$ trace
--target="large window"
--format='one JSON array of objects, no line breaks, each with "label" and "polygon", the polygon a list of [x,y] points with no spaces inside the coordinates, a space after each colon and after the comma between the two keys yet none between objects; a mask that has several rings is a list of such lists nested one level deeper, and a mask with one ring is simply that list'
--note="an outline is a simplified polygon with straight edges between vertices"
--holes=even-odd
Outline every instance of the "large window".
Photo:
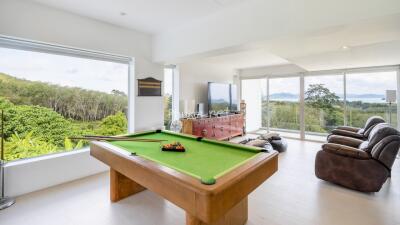
[{"label": "large window", "polygon": [[128,87],[129,63],[123,63],[62,55],[6,48],[0,48],[0,107],[5,111],[5,160],[13,160],[32,157],[52,153],[75,150],[85,147],[88,142],[70,139],[70,137],[85,135],[114,135],[127,133]]},{"label": "large window", "polygon": [[386,97],[387,93],[398,93],[398,68],[390,67],[382,67],[380,68],[370,68],[351,70],[321,71],[307,73],[285,77],[277,77],[269,76],[259,79],[246,80],[242,79],[242,97],[247,103],[247,124],[252,130],[265,129],[280,132],[283,136],[294,137],[303,137],[307,139],[325,140],[325,136],[337,126],[346,125],[358,127],[364,126],[366,120],[373,115],[381,116],[394,127],[398,128],[397,103],[400,99],[393,99],[389,101]]},{"label": "large window", "polygon": [[327,133],[336,127],[344,124],[344,103],[343,105],[344,89],[344,75],[320,75],[316,76],[306,76],[304,79],[304,89],[305,112],[304,116],[305,122],[305,131],[311,133]]},{"label": "large window", "polygon": [[391,122],[391,126],[397,127],[397,106],[396,102],[389,104],[386,100],[386,90],[396,90],[397,86],[396,71],[390,72],[381,72],[359,73],[350,73],[346,75],[347,81],[346,87],[347,97],[346,96],[348,113],[347,114],[347,123],[351,126],[361,127],[365,124],[366,119],[373,115],[378,115],[383,117],[387,122]]}]

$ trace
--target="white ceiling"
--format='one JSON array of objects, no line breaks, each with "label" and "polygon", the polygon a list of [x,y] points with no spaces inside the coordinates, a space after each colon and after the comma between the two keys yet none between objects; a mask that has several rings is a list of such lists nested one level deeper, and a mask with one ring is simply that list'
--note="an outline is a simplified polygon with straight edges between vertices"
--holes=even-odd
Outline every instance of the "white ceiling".
[{"label": "white ceiling", "polygon": [[274,55],[263,49],[254,49],[256,50],[251,50],[238,52],[234,53],[208,57],[201,59],[202,62],[207,63],[217,64],[226,67],[230,69],[238,69],[258,67],[265,66],[279,65],[288,64],[289,62],[283,58]]},{"label": "white ceiling", "polygon": [[[178,27],[214,13],[222,9],[246,0],[29,0],[31,1],[59,9],[76,14],[105,22],[124,27],[152,34],[160,33],[173,28]],[[127,14],[121,17],[121,12]]]},{"label": "white ceiling", "polygon": [[[215,64],[234,69],[290,64],[294,64],[307,70],[321,70],[342,68],[396,64],[400,64],[400,0],[387,0],[383,5],[381,0],[340,0],[323,2],[316,0],[283,0],[279,1],[267,0],[27,0],[83,16],[154,35],[156,53],[167,53],[166,57],[155,57],[159,62],[170,63],[181,63],[187,61],[198,61]],[[350,46],[344,51],[341,46]],[[121,17],[121,11],[127,14]]]},{"label": "white ceiling", "polygon": [[[393,14],[393,15],[363,20],[353,23],[300,33],[296,35],[289,35],[260,42],[256,42],[238,47],[217,51],[213,54],[200,57],[202,61],[214,64],[218,64],[235,69],[239,69],[257,67],[265,67],[286,64],[294,64],[309,71],[376,66],[400,64],[400,14]],[[349,49],[342,49],[346,45]]]}]

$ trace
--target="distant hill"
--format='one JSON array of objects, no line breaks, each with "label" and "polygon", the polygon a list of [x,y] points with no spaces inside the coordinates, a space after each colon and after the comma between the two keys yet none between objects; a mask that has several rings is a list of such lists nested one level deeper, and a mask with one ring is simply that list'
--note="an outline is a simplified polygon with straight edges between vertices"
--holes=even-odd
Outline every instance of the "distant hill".
[{"label": "distant hill", "polygon": [[211,102],[214,103],[224,103],[229,102],[229,99],[225,99],[222,98],[218,99],[212,99]]},{"label": "distant hill", "polygon": [[275,99],[298,99],[299,97],[299,95],[293,94],[291,93],[282,92],[278,93],[275,93],[270,95],[270,98]]},{"label": "distant hill", "polygon": [[363,98],[385,98],[385,95],[375,94],[347,94],[347,98],[358,98],[362,99]]},{"label": "distant hill", "polygon": [[[385,98],[385,95],[379,94],[347,94],[347,97],[350,98]],[[275,93],[270,95],[271,98],[299,98],[299,95],[285,92],[281,92],[279,93]],[[342,94],[338,94],[339,97],[343,97],[343,95]]]},{"label": "distant hill", "polygon": [[88,121],[93,120],[98,120],[121,111],[125,112],[127,107],[127,96],[122,92],[115,90],[110,94],[98,91],[94,91],[75,87],[66,87],[43,82],[24,80],[26,79],[20,79],[4,73],[0,73],[0,98],[4,98],[17,105],[35,105],[50,108],[64,116],[66,118]]}]

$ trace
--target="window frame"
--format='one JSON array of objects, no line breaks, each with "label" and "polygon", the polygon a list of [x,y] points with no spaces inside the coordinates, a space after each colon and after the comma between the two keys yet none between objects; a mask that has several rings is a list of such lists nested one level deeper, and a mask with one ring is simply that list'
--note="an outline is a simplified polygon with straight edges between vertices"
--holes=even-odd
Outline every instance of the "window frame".
[{"label": "window frame", "polygon": [[[278,78],[299,77],[300,81],[299,83],[300,88],[299,103],[300,137],[297,139],[304,140],[310,140],[306,138],[304,111],[304,90],[305,78],[310,76],[314,77],[318,76],[331,75],[333,74],[338,75],[343,75],[344,113],[344,124],[342,125],[347,125],[347,108],[346,104],[347,94],[347,75],[355,73],[363,73],[386,72],[396,72],[397,96],[396,102],[397,104],[397,122],[400,121],[400,65],[389,65],[387,66],[363,67],[355,68],[341,69],[327,70],[313,71],[284,74],[277,75],[269,74],[248,77],[239,75],[239,83],[242,83],[242,80],[257,79],[266,79],[267,101],[267,107],[269,107],[270,79]],[[272,129],[268,126],[269,127],[260,127],[260,129],[263,129],[269,132]],[[270,121],[270,112],[266,115],[268,116],[267,120]],[[400,122],[398,122],[397,127],[400,131]],[[241,95],[241,86],[239,92]]]},{"label": "window frame", "polygon": [[[74,57],[110,62],[126,64],[128,67],[128,99],[127,122],[128,124],[127,129],[130,134],[135,131],[135,89],[135,58],[127,56],[79,48],[62,45],[43,42],[25,39],[2,35],[0,35],[0,47],[4,48],[36,52]],[[7,162],[7,164],[14,165],[18,165],[22,163],[37,162],[46,159],[56,158],[68,155],[76,154],[78,152],[84,153],[89,151],[88,147],[72,151],[64,151],[26,158],[19,159]]]}]

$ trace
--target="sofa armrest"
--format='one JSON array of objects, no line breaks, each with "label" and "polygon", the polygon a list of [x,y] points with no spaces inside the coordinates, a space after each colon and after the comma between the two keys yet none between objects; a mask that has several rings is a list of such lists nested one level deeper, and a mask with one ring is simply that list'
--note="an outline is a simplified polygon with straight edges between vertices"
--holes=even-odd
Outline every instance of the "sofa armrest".
[{"label": "sofa armrest", "polygon": [[356,132],[355,133],[359,131],[361,128],[354,127],[348,126],[339,126],[334,129],[343,130],[344,130],[352,132]]},{"label": "sofa armrest", "polygon": [[330,135],[328,138],[328,143],[333,143],[347,146],[355,148],[358,148],[359,146],[363,141],[359,139],[348,137],[337,135]]},{"label": "sofa armrest", "polygon": [[322,146],[322,149],[327,152],[339,155],[350,157],[358,159],[370,159],[371,157],[368,153],[362,150],[355,148],[343,145],[331,143],[327,143]]},{"label": "sofa armrest", "polygon": [[358,133],[346,130],[334,129],[331,133],[335,135],[338,135],[350,137],[361,139],[365,138],[362,134],[358,134]]}]

